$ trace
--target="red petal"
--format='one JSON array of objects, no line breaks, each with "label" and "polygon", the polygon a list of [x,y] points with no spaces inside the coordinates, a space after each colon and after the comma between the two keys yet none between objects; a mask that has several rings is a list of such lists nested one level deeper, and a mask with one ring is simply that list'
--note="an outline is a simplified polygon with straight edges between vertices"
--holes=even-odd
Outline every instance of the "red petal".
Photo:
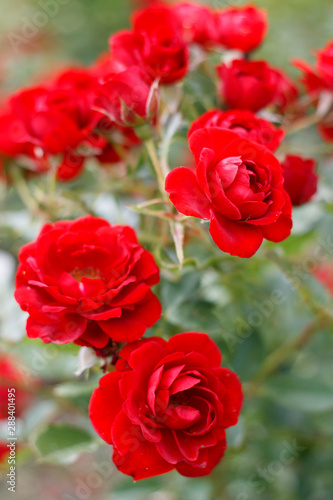
[{"label": "red petal", "polygon": [[220,366],[222,359],[221,352],[216,344],[206,333],[186,332],[171,337],[167,344],[167,353],[178,352],[182,352],[185,354],[196,352],[207,358],[211,367],[216,366]]},{"label": "red petal", "polygon": [[209,230],[214,241],[221,250],[230,254],[245,258],[248,258],[254,255],[262,243],[263,239],[262,230],[244,223],[231,221],[224,217],[213,213]]},{"label": "red petal", "polygon": [[174,467],[169,463],[163,459],[156,449],[156,445],[146,440],[143,435],[139,427],[132,424],[124,412],[122,410],[118,415],[112,427],[112,439],[114,446],[114,452],[113,459],[115,464],[120,471],[131,476],[136,480],[144,479],[171,471]]},{"label": "red petal", "polygon": [[210,203],[205,194],[198,183],[194,173],[190,169],[183,167],[179,167],[170,172],[166,178],[165,189],[170,195],[170,201],[174,204],[178,211],[188,216],[201,217],[199,218],[208,219],[210,215],[209,209]]},{"label": "red petal", "polygon": [[121,377],[121,373],[113,372],[102,377],[99,382],[99,387],[94,390],[89,405],[89,416],[93,426],[96,431],[101,438],[108,443],[112,445],[111,428],[114,421],[119,412],[121,411],[123,402],[119,390],[119,382]]}]

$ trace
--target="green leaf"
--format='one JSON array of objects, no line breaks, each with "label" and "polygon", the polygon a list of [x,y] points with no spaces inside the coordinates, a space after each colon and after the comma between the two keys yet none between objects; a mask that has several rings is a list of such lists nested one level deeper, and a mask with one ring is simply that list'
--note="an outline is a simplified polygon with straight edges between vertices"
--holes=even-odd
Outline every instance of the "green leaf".
[{"label": "green leaf", "polygon": [[307,379],[298,377],[292,374],[280,375],[273,378],[266,384],[267,395],[278,403],[301,411],[312,412],[321,412],[328,411],[333,409],[333,388],[321,380],[311,378]]},{"label": "green leaf", "polygon": [[85,430],[77,427],[69,426],[65,424],[50,424],[38,435],[34,443],[42,459],[49,461],[61,463],[66,463],[74,461],[81,452],[92,448],[93,439],[91,435]]}]

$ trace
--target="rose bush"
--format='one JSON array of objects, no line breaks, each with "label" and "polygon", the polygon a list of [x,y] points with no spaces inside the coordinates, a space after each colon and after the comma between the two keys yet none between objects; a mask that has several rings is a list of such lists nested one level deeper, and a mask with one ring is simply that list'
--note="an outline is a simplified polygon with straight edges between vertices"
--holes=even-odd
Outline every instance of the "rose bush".
[{"label": "rose bush", "polygon": [[118,469],[138,480],[165,473],[175,469],[183,475],[195,477],[209,474],[223,456],[226,446],[225,429],[236,424],[242,403],[242,392],[240,383],[236,375],[227,368],[221,368],[221,355],[217,346],[206,334],[193,332],[177,334],[167,342],[160,338],[145,339],[126,346],[120,353],[121,358],[116,365],[116,371],[105,375],[100,381],[99,388],[95,389],[89,405],[89,414],[93,425],[99,435],[108,443],[114,446],[113,459]]}]

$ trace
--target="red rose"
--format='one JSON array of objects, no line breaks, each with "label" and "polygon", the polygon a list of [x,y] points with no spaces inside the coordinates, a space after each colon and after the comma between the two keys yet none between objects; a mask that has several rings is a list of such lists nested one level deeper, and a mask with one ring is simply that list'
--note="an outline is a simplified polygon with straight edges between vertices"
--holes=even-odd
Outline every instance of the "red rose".
[{"label": "red rose", "polygon": [[205,113],[191,124],[188,134],[188,138],[194,132],[202,128],[217,127],[231,130],[240,136],[262,145],[273,151],[277,149],[281,142],[285,134],[284,130],[275,128],[269,121],[259,118],[252,112],[248,110],[240,110],[235,109],[225,112],[218,110],[212,110]]},{"label": "red rose", "polygon": [[316,66],[318,72],[325,82],[328,87],[333,90],[333,41],[331,41],[326,47],[318,51],[318,56]]},{"label": "red rose", "polygon": [[209,230],[214,241],[222,251],[242,257],[251,257],[259,248],[264,238],[276,242],[282,241],[289,236],[292,224],[290,199],[283,187],[283,180],[281,167],[278,161],[269,150],[228,130],[213,127],[196,131],[189,138],[189,145],[197,163],[195,172],[183,167],[176,168],[167,175],[165,189],[170,195],[170,200],[181,213],[211,221]]},{"label": "red rose", "polygon": [[0,420],[4,420],[8,418],[8,389],[16,389],[13,397],[15,400],[15,413],[16,417],[20,417],[24,411],[29,405],[31,402],[33,397],[32,390],[36,385],[36,381],[32,381],[21,367],[19,360],[4,353],[0,353]]},{"label": "red rose", "polygon": [[225,428],[236,425],[242,402],[242,394],[241,385],[236,375],[228,369],[220,367],[221,354],[217,346],[206,334],[189,332],[175,335],[167,342],[159,338],[152,338],[127,345],[121,352],[121,358],[116,365],[116,371],[101,378],[99,387],[93,393],[89,407],[90,418],[97,433],[114,448],[113,459],[119,470],[137,480],[165,473],[175,469],[184,476],[203,476],[209,474],[222,458],[226,447]]},{"label": "red rose", "polygon": [[282,165],[284,181],[284,187],[291,199],[292,205],[297,206],[301,205],[310,200],[317,190],[318,175],[315,172],[315,161],[312,159],[303,159],[302,157],[294,155],[287,155]]},{"label": "red rose", "polygon": [[295,66],[303,72],[303,76],[302,81],[307,90],[308,93],[313,94],[318,94],[324,90],[333,91],[333,40],[327,44],[329,45],[317,52],[317,58],[314,70],[308,63],[298,59],[294,61]]},{"label": "red rose", "polygon": [[159,282],[159,272],[152,255],[138,243],[134,230],[126,226],[112,226],[105,220],[89,216],[72,221],[61,221],[54,224],[45,224],[35,242],[25,245],[21,250],[19,256],[20,265],[17,272],[15,297],[21,308],[29,313],[27,324],[27,333],[29,338],[41,338],[45,343],[52,342],[60,344],[72,342],[103,349],[111,339],[118,342],[131,342],[141,337],[148,327],[152,326],[160,318],[161,308],[159,301],[151,290],[151,286]]},{"label": "red rose", "polygon": [[133,19],[133,31],[122,31],[110,38],[110,45],[112,57],[116,66],[118,63],[118,71],[134,66],[139,66],[151,76],[154,80],[157,79],[163,84],[169,84],[178,81],[184,77],[188,70],[189,56],[187,46],[183,38],[182,27],[177,18],[170,8],[163,6],[158,6],[145,9],[134,14]]},{"label": "red rose", "polygon": [[173,12],[174,12],[182,26],[185,40],[189,43],[196,43],[204,47],[211,45],[215,40],[215,32],[216,30],[214,17],[212,11],[206,6],[190,2],[180,2],[172,5]]},{"label": "red rose", "polygon": [[217,12],[216,15],[216,37],[217,41],[229,49],[236,49],[246,53],[251,51],[258,47],[263,41],[267,29],[266,12],[253,6],[244,6],[242,7],[230,7]]},{"label": "red rose", "polygon": [[26,169],[41,173],[51,169],[50,157],[59,155],[57,175],[60,180],[70,179],[78,175],[82,170],[84,159],[76,150],[81,145],[89,146],[91,133],[100,119],[100,115],[92,109],[92,91],[96,85],[96,80],[87,69],[67,70],[60,74],[54,82],[44,87],[36,87],[19,92],[9,100],[7,109],[0,119],[0,151],[9,156],[19,157],[17,162]]},{"label": "red rose", "polygon": [[221,79],[221,84],[220,91],[229,106],[233,108],[248,109],[253,111],[257,111],[266,106],[272,102],[275,94],[276,84],[276,76],[274,71],[265,61],[248,61],[242,59],[238,60],[233,60],[228,66],[224,63],[217,67],[218,74]]},{"label": "red rose", "polygon": [[122,126],[137,126],[149,121],[153,121],[156,117],[158,105],[158,90],[153,81],[138,67],[133,67],[116,74],[111,74],[101,86],[96,90],[94,104],[95,109],[106,115],[113,121]]}]

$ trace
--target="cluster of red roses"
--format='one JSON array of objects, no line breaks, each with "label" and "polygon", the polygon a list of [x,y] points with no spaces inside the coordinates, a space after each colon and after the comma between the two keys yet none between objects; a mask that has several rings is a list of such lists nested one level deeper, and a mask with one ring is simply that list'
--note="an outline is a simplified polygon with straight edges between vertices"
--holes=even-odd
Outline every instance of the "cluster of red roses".
[{"label": "cluster of red roses", "polygon": [[[189,70],[190,49],[196,44],[205,52],[219,49],[237,51],[238,58],[217,67],[224,109],[210,110],[193,123],[188,134],[189,145],[195,160],[195,168],[175,168],[166,178],[165,187],[173,204],[182,214],[209,220],[211,237],[223,251],[242,257],[251,257],[258,249],[264,238],[278,243],[290,235],[292,206],[307,202],[316,190],[317,179],[313,161],[287,155],[282,166],[274,154],[286,133],[256,112],[270,105],[276,123],[281,123],[285,113],[302,113],[297,104],[298,91],[286,76],[263,61],[251,61],[245,56],[262,42],[266,29],[265,14],[254,7],[228,8],[214,12],[207,7],[189,3],[180,3],[169,6],[160,4],[135,13],[132,20],[132,29],[114,34],[110,40],[111,56],[102,57],[93,68],[67,71],[45,86],[21,92],[10,99],[0,119],[0,152],[33,171],[49,170],[57,157],[57,178],[64,180],[77,175],[87,157],[95,157],[101,162],[119,161],[126,150],[153,134],[159,119],[159,86],[173,84],[183,79]],[[16,283],[16,299],[23,310],[28,312],[27,331],[29,337],[60,344],[72,342],[95,349],[97,354],[117,360],[114,372],[104,375],[90,402],[90,418],[99,435],[114,446],[114,461],[120,470],[139,479],[177,469],[182,475],[195,476],[208,474],[222,457],[226,446],[225,429],[237,422],[242,400],[241,386],[235,373],[220,367],[221,355],[215,343],[205,333],[181,333],[166,341],[156,337],[141,339],[146,330],[157,322],[161,314],[161,305],[150,288],[159,282],[159,270],[152,255],[140,245],[133,229],[123,226],[112,226],[105,220],[89,216],[76,220],[45,224],[36,241],[21,248]],[[332,91],[333,58],[330,48],[320,55],[320,77],[307,70],[306,82],[318,101],[323,91]]]},{"label": "cluster of red roses", "polygon": [[139,244],[134,231],[127,226],[112,226],[105,220],[88,216],[74,221],[64,221],[45,225],[36,241],[23,247],[19,256],[20,264],[17,272],[15,297],[22,309],[28,312],[27,333],[30,338],[40,338],[45,342],[64,344],[73,341],[77,344],[94,348],[97,354],[106,357],[110,355],[116,360],[115,371],[102,377],[99,388],[94,391],[90,405],[90,418],[98,434],[107,442],[114,445],[114,462],[120,470],[136,479],[141,479],[176,469],[182,474],[192,476],[208,475],[222,457],[226,446],[225,429],[237,423],[242,401],[241,385],[236,375],[227,368],[221,368],[221,355],[216,344],[204,333],[182,333],[174,336],[168,342],[156,337],[139,340],[148,328],[157,322],[161,314],[161,306],[150,287],[159,282],[159,270],[152,255]]}]

